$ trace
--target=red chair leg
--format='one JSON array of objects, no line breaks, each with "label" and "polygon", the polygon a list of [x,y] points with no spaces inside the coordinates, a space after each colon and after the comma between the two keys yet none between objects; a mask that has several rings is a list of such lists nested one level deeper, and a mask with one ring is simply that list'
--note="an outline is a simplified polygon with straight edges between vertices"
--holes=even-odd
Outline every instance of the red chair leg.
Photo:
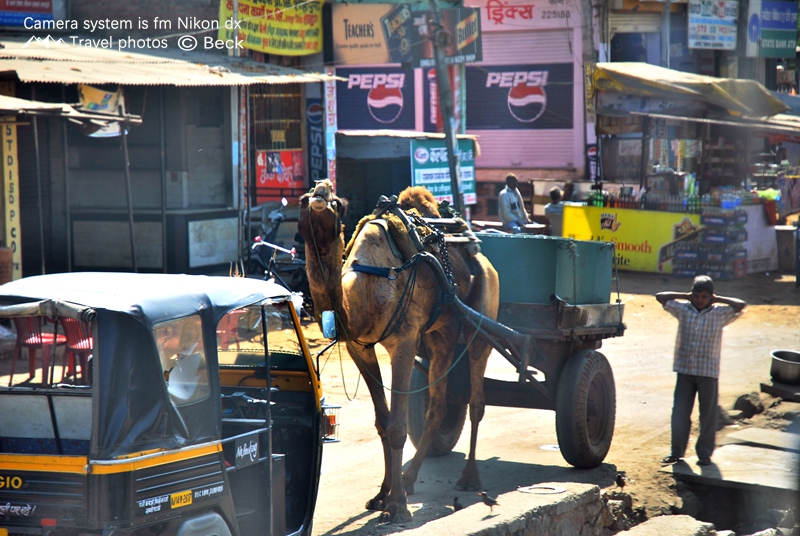
[{"label": "red chair leg", "polygon": [[35,377],[36,370],[37,352],[33,347],[28,347],[27,349],[29,365],[29,380]]},{"label": "red chair leg", "polygon": [[9,387],[12,385],[16,364],[20,357],[21,349],[20,345],[15,345],[14,355],[12,360],[12,364],[9,382]]},{"label": "red chair leg", "polygon": [[63,382],[66,377],[71,376],[77,376],[75,351],[71,350],[66,350],[64,356],[62,360],[62,372],[61,381]]},{"label": "red chair leg", "polygon": [[81,369],[81,383],[87,385],[91,383],[91,379],[88,375],[90,370],[88,365],[89,359],[91,352],[81,352],[79,356]]},{"label": "red chair leg", "polygon": [[42,345],[40,349],[42,353],[43,383],[44,384],[50,383],[51,353],[53,345]]}]

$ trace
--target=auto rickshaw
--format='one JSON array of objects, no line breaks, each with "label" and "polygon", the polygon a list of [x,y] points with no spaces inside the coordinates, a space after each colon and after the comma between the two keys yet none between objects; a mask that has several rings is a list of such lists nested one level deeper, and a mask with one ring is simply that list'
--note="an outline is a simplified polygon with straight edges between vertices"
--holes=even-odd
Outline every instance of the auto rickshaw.
[{"label": "auto rickshaw", "polygon": [[11,375],[5,359],[0,391],[0,536],[17,535],[82,536],[165,535],[195,536],[310,535],[319,479],[323,442],[338,440],[337,408],[325,404],[316,370],[300,327],[292,293],[273,283],[254,279],[160,274],[72,273],[30,277],[0,286],[0,322],[17,332],[12,368],[28,354],[29,367],[21,366]]}]

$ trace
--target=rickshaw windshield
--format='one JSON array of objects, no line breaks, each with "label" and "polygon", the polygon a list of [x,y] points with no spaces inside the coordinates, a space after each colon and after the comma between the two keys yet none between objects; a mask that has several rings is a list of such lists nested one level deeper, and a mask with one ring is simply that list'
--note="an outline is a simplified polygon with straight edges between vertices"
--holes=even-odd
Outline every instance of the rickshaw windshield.
[{"label": "rickshaw windshield", "polygon": [[[264,355],[265,351],[264,336],[261,320],[261,306],[254,305],[231,311],[222,317],[217,326],[217,344],[218,358],[220,366],[263,367],[265,362]],[[269,353],[271,367],[292,370],[306,370],[307,366],[291,312],[292,302],[287,301],[264,306],[267,328],[267,341],[266,348]]]},{"label": "rickshaw windshield", "polygon": [[203,341],[201,319],[198,314],[182,318],[158,323],[153,326],[153,333],[156,340],[163,371],[163,375],[172,403],[176,406],[186,405],[209,397],[210,391],[206,355]]}]

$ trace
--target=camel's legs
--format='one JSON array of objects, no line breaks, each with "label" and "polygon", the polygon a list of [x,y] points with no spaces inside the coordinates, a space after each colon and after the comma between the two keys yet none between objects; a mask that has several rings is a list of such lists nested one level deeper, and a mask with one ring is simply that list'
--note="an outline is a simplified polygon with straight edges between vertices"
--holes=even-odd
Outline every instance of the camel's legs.
[{"label": "camel's legs", "polygon": [[410,382],[411,371],[416,352],[417,337],[413,334],[409,335],[398,334],[388,339],[384,345],[391,357],[392,373],[392,379],[391,408],[387,433],[388,440],[391,448],[391,483],[390,490],[385,503],[383,518],[393,523],[404,523],[412,521],[412,517],[407,507],[407,497],[403,486],[402,469],[402,457],[407,431],[407,422],[408,390]]},{"label": "camel's legs", "polygon": [[347,346],[349,352],[362,375],[372,398],[376,416],[375,425],[382,443],[384,455],[384,477],[378,494],[366,503],[366,510],[384,511],[385,499],[389,492],[391,483],[391,463],[392,453],[387,434],[387,429],[389,422],[390,412],[384,392],[381,374],[374,348],[367,348],[348,341]]},{"label": "camel's legs", "polygon": [[429,372],[429,402],[425,420],[425,425],[414,456],[403,476],[405,488],[408,494],[414,494],[414,484],[434,435],[439,428],[447,412],[446,402],[447,382],[446,374],[452,362],[455,341],[457,336],[457,322],[451,322],[440,330],[432,332],[426,335],[426,345],[431,356]]},{"label": "camel's legs", "polygon": [[[486,366],[492,348],[481,339],[476,337],[469,349],[471,393],[469,407],[469,411],[471,426],[470,445],[468,459],[461,476],[456,485],[456,489],[460,490],[477,491],[483,489],[476,461],[476,448],[479,424],[485,414],[485,399],[483,391],[483,383]],[[468,332],[464,335],[470,340],[472,334]]]}]

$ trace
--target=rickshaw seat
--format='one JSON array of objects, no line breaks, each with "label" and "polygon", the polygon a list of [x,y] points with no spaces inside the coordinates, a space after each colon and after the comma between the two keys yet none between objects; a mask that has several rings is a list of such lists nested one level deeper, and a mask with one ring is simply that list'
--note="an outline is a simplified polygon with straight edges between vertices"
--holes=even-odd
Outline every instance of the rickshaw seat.
[{"label": "rickshaw seat", "polygon": [[27,349],[29,364],[29,378],[31,379],[35,376],[37,351],[42,350],[43,383],[47,383],[47,377],[50,366],[50,353],[53,345],[60,346],[66,344],[66,336],[42,331],[42,317],[26,316],[26,317],[12,317],[17,332],[17,336],[9,381],[9,387],[13,381],[15,367],[23,347]]},{"label": "rickshaw seat", "polygon": [[82,383],[86,383],[90,380],[85,376],[88,370],[88,359],[93,350],[93,341],[91,329],[91,325],[82,321],[66,317],[61,319],[62,324],[66,335],[66,349],[62,371],[61,382],[67,376],[73,374],[77,377],[76,362],[76,356],[80,363],[80,376]]}]

